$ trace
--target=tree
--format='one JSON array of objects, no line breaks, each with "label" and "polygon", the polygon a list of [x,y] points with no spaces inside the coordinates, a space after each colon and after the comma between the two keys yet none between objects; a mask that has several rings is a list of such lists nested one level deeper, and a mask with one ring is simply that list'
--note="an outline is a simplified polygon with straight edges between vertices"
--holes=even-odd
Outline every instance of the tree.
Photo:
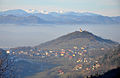
[{"label": "tree", "polygon": [[15,63],[13,58],[10,57],[8,52],[7,54],[6,51],[2,49],[0,49],[0,78],[15,78],[14,72],[15,74],[14,69],[14,63]]}]

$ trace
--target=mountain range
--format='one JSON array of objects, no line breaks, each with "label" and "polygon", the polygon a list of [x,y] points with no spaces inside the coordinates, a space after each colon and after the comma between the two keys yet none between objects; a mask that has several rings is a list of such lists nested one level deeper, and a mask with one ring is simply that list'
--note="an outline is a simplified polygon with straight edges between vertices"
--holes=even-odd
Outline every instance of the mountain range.
[{"label": "mountain range", "polygon": [[82,13],[78,12],[66,12],[62,13],[58,12],[36,12],[38,11],[32,12],[28,12],[21,9],[17,9],[15,10],[9,10],[0,12],[0,24],[32,24],[30,23],[35,24],[120,24],[120,16],[113,17],[105,16],[98,14],[86,12]]}]

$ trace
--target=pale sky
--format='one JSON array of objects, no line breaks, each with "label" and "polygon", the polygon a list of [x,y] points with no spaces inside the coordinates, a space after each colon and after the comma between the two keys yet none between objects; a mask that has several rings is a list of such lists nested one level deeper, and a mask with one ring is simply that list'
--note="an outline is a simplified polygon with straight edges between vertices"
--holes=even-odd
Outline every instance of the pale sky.
[{"label": "pale sky", "polygon": [[90,12],[100,14],[107,16],[120,16],[120,0],[0,0],[0,11],[4,10],[15,9],[34,9],[39,10],[54,11],[62,10],[65,11],[70,11],[85,12]]}]

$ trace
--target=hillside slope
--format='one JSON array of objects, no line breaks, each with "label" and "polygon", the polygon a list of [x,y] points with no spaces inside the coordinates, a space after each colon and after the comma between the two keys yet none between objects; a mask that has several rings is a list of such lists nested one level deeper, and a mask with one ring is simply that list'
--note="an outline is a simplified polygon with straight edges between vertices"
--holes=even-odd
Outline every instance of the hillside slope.
[{"label": "hillside slope", "polygon": [[65,35],[51,41],[49,41],[45,43],[41,44],[35,47],[45,49],[45,48],[52,49],[60,49],[64,48],[62,49],[69,48],[73,48],[75,46],[82,47],[83,46],[87,48],[103,48],[101,47],[107,48],[111,48],[111,47],[116,45],[119,44],[115,42],[107,39],[102,39],[102,38],[95,35],[87,31],[79,32],[80,31],[77,31],[73,32],[69,34]]}]

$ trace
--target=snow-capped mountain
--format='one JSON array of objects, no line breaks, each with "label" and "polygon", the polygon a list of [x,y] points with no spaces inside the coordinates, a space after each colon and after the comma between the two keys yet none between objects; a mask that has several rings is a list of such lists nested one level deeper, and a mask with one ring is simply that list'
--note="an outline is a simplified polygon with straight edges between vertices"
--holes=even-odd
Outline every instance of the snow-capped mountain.
[{"label": "snow-capped mountain", "polygon": [[34,9],[29,9],[25,10],[27,13],[39,13],[39,11]]},{"label": "snow-capped mountain", "polygon": [[44,10],[40,10],[32,9],[26,9],[28,10],[24,10],[28,13],[32,13],[33,14],[37,13],[48,14],[48,12]]},{"label": "snow-capped mountain", "polygon": [[50,12],[43,10],[29,9],[24,10],[20,9],[16,9],[14,10],[1,11],[0,14],[1,15],[15,15],[16,16],[17,15],[30,14],[28,13],[33,14],[38,13],[45,14],[58,15],[71,15],[84,16],[85,15],[90,16],[94,16],[97,15],[95,16],[99,15],[97,14],[86,12],[82,13],[78,12],[70,11],[72,12],[65,12],[61,10],[54,12]]}]

